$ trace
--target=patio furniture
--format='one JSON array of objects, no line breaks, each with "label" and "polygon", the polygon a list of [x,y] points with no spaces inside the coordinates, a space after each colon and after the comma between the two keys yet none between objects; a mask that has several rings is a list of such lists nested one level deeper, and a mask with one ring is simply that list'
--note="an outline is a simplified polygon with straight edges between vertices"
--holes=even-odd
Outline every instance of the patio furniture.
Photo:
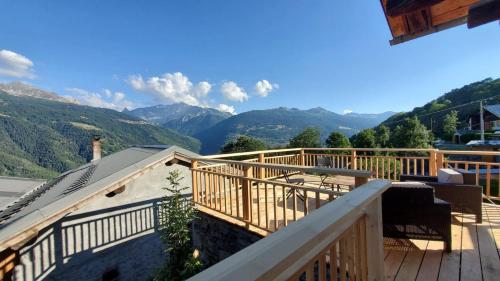
[{"label": "patio furniture", "polygon": [[430,186],[434,187],[435,196],[450,203],[453,211],[461,212],[475,215],[477,224],[482,222],[482,188],[480,185],[476,185],[476,175],[473,173],[462,173],[464,184],[446,183],[442,183],[438,182],[438,177],[426,176],[405,175],[401,175],[400,181],[415,181],[422,182]]},{"label": "patio furniture", "polygon": [[[302,185],[302,187],[305,183],[305,179],[303,178],[290,178],[287,172],[288,171],[283,171],[285,181],[290,184]],[[297,193],[297,197],[303,201],[304,199],[303,195],[299,192],[295,191],[297,190],[292,188],[287,192],[286,197],[286,199],[290,198],[294,193]]]},{"label": "patio furniture", "polygon": [[[332,190],[333,192],[336,186],[337,191],[340,192],[342,188],[343,187],[347,187],[347,191],[351,191],[354,185],[354,183],[350,181],[348,183],[344,180],[340,180],[336,178],[335,180],[328,180],[332,178],[331,177],[331,176],[327,174],[320,174],[320,178],[321,182],[320,183],[319,188],[323,187],[327,187],[328,184]],[[322,156],[317,158],[317,167],[326,168],[330,168],[333,166],[331,157],[328,157]]]},{"label": "patio furniture", "polygon": [[419,239],[445,241],[445,250],[451,252],[451,205],[447,202],[437,198],[434,195],[434,188],[425,184],[417,182],[405,182],[403,183],[395,183],[386,191],[382,194],[382,207],[383,229],[384,237],[411,239]]}]

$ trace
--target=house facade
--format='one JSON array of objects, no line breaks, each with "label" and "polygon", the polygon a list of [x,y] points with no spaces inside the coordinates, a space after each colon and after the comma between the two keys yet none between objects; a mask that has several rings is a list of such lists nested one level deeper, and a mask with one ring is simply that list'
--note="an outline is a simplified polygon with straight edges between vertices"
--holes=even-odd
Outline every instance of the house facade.
[{"label": "house facade", "polygon": [[158,233],[159,205],[162,197],[168,195],[163,188],[168,185],[166,178],[171,170],[179,170],[183,177],[182,186],[191,186],[191,178],[189,168],[190,158],[197,155],[178,147],[143,146],[130,148],[102,158],[65,173],[30,192],[0,213],[0,250],[2,279],[9,280],[148,280],[154,272],[164,261],[164,248]]},{"label": "house facade", "polygon": [[[483,116],[484,122],[484,127],[485,131],[500,131],[500,104],[496,104],[494,105],[483,106],[484,112]],[[470,116],[469,117],[469,121],[468,130],[480,130],[480,114],[475,114]]]}]

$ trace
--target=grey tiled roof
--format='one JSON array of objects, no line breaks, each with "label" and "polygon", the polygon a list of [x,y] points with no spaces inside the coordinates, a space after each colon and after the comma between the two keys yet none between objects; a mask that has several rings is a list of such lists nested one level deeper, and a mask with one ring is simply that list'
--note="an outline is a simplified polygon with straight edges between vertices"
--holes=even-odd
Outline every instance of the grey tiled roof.
[{"label": "grey tiled roof", "polygon": [[[39,211],[43,209],[42,216],[48,215],[46,210],[47,206],[51,206],[50,211],[57,212],[57,208],[67,207],[70,203],[78,200],[78,196],[83,196],[91,194],[100,188],[99,182],[126,169],[128,170],[141,169],[141,165],[135,166],[139,163],[156,154],[161,152],[167,155],[179,151],[183,152],[189,156],[198,156],[193,153],[175,146],[171,147],[159,146],[143,146],[129,148],[84,165],[64,173],[52,180],[32,190],[19,200],[4,210],[0,212],[0,233],[6,228],[20,219],[32,216],[36,218],[35,214]],[[103,181],[102,187],[110,182]]]},{"label": "grey tiled roof", "polygon": [[495,104],[497,105],[492,105],[484,106],[484,109],[495,115],[496,117],[500,118],[500,104]]},{"label": "grey tiled roof", "polygon": [[25,194],[31,190],[43,184],[46,180],[36,179],[22,178],[16,177],[0,176],[0,211],[4,209],[20,198]]}]

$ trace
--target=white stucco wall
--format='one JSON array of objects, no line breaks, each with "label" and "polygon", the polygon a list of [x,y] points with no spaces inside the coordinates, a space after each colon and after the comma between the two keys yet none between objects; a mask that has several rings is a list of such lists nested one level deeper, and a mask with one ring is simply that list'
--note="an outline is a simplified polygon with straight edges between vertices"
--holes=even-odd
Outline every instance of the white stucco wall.
[{"label": "white stucco wall", "polygon": [[[94,199],[82,208],[50,226],[40,234],[37,240],[20,250],[20,264],[15,267],[14,280],[102,280],[103,273],[110,270],[117,270],[120,276],[120,280],[147,280],[154,269],[160,266],[164,260],[163,244],[160,240],[156,230],[156,226],[158,199],[167,194],[163,187],[168,185],[166,178],[171,170],[178,169],[183,177],[182,186],[191,187],[191,178],[189,168],[179,165],[166,166],[161,165],[143,175],[126,185],[124,191],[112,197],[103,196]],[[192,189],[187,189],[185,193],[190,193]]]}]

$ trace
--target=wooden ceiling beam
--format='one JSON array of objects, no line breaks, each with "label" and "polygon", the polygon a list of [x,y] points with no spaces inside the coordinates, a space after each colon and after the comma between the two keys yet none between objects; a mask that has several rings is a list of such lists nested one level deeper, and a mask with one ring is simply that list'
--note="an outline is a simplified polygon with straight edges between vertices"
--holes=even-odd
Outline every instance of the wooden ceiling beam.
[{"label": "wooden ceiling beam", "polygon": [[473,28],[493,21],[500,20],[500,0],[484,0],[470,6],[467,24],[468,28]]},{"label": "wooden ceiling beam", "polygon": [[386,7],[385,6],[387,15],[393,17],[416,12],[420,10],[428,8],[434,5],[444,1],[445,0],[387,0]]}]

